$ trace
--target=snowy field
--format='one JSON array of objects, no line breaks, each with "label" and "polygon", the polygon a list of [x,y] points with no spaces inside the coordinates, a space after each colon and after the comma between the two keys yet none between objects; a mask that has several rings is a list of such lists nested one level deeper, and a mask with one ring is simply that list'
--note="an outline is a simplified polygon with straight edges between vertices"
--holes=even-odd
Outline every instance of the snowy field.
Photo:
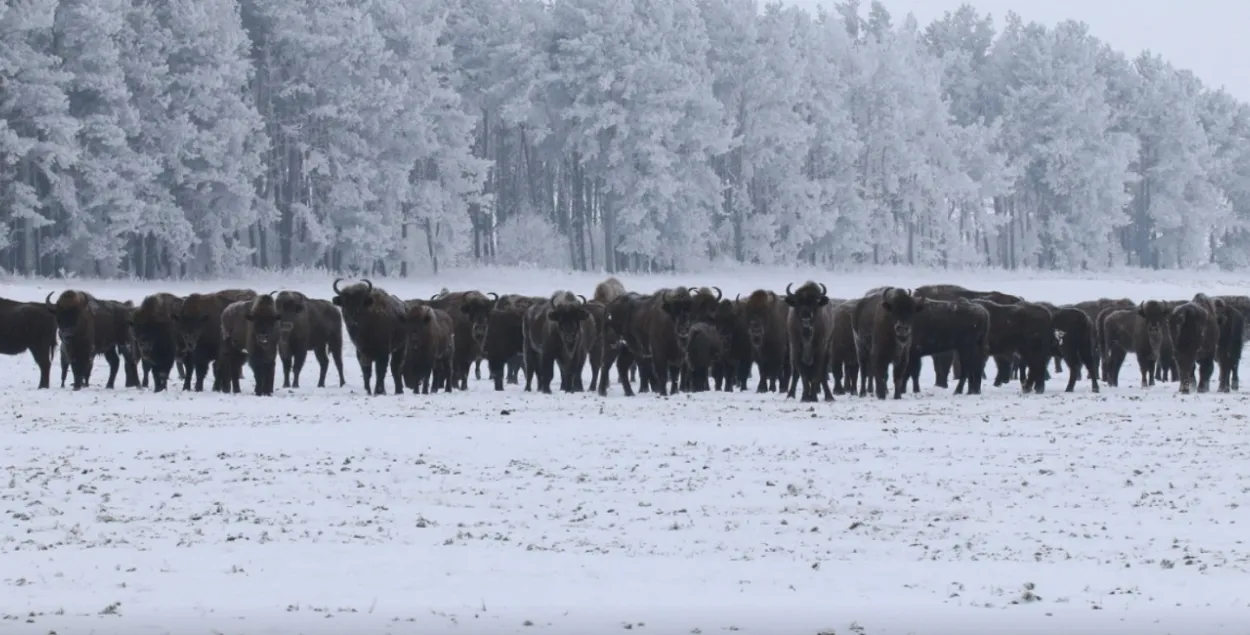
[{"label": "snowy field", "polygon": [[[800,405],[777,394],[722,393],[624,398],[615,383],[609,397],[525,394],[513,384],[496,394],[485,377],[460,394],[367,397],[350,346],[344,355],[348,387],[281,391],[273,398],[238,395],[103,389],[100,358],[91,389],[36,391],[37,371],[29,356],[0,358],[0,631],[7,633],[533,633],[826,633],[1165,633],[1244,632],[1249,619],[1250,442],[1246,394],[1178,395],[1175,382],[1142,390],[1132,358],[1124,365],[1121,387],[1064,394],[1062,373],[1039,395],[1021,396],[1014,385],[966,398],[935,390],[927,361],[920,394],[897,401],[841,397],[834,403]],[[1113,297],[1180,299],[1197,292],[1246,293],[1232,274],[1195,287],[1190,275],[1063,278],[1001,272],[979,275],[900,271],[820,276],[834,296],[851,297],[873,286],[952,282],[1057,302]],[[601,276],[529,271],[475,271],[416,281],[374,280],[400,297],[426,297],[442,288],[542,294],[567,287],[588,295]],[[152,291],[297,288],[315,297],[330,297],[330,279],[310,276],[193,284],[73,283],[104,298],[138,300]],[[622,278],[628,288],[644,291],[682,283],[719,284],[728,296],[816,277],[802,272],[735,272],[731,274]],[[37,301],[65,286],[0,281],[0,296]],[[302,379],[315,387],[316,364],[311,355]]]}]

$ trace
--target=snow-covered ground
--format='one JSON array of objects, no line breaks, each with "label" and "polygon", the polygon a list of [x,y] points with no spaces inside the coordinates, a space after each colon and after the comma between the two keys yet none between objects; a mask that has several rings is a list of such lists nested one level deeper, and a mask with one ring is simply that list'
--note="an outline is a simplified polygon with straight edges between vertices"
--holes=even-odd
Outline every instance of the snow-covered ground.
[{"label": "snow-covered ground", "polygon": [[[516,385],[496,394],[484,379],[453,395],[367,397],[349,347],[346,388],[282,390],[274,398],[117,389],[35,390],[37,371],[28,356],[0,358],[0,628],[6,633],[323,633],[540,632],[578,634],[622,629],[656,633],[1043,633],[1244,631],[1250,611],[1247,580],[1250,473],[1245,394],[1178,395],[1174,383],[1139,389],[1134,362],[1126,363],[1121,387],[1064,394],[1060,375],[1042,396],[989,386],[980,398],[934,391],[927,363],[921,393],[899,401],[851,398],[805,406],[776,395],[705,393],[670,397],[525,394]],[[874,286],[954,282],[1063,303],[1095,297],[1188,298],[1195,292],[1245,293],[1233,275],[1197,287],[1181,275],[1153,279],[886,272],[819,276],[833,295],[852,296]],[[600,276],[530,271],[476,271],[417,281],[374,281],[403,297],[427,297],[442,287],[545,294],[561,286],[588,294]],[[328,298],[330,279],[307,276],[192,284],[75,283],[101,297],[137,300],[155,290],[289,287]],[[804,280],[808,273],[736,271],[731,273],[621,279],[639,291],[680,283],[718,283],[727,295]],[[40,282],[0,284],[0,296],[36,300],[65,287]],[[310,358],[304,384],[315,385],[316,363]]]}]

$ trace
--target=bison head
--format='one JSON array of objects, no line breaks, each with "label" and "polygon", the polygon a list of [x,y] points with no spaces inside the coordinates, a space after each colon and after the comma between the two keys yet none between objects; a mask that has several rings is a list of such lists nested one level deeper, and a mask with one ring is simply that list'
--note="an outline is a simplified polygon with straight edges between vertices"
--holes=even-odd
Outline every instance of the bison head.
[{"label": "bison head", "polygon": [[882,307],[886,313],[893,318],[896,341],[903,343],[909,342],[912,334],[912,325],[915,314],[923,310],[925,305],[925,297],[915,296],[908,291],[900,288],[891,287],[884,290],[881,295]]},{"label": "bison head", "polygon": [[728,349],[731,345],[738,327],[739,314],[737,301],[721,300],[718,304],[714,313],[712,321],[724,349]]},{"label": "bison head", "polygon": [[674,321],[677,338],[682,341],[688,338],[691,325],[693,323],[692,314],[694,307],[694,298],[687,287],[681,286],[672,289],[667,289],[660,292],[661,309]]},{"label": "bison head", "polygon": [[829,302],[825,285],[809,281],[801,286],[797,291],[791,292],[792,283],[786,287],[785,303],[791,307],[791,311],[797,324],[801,346],[800,355],[804,364],[814,364],[816,326],[822,310]]},{"label": "bison head", "polygon": [[90,311],[89,298],[85,293],[79,291],[67,290],[60,295],[54,305],[51,300],[53,292],[49,292],[45,299],[45,303],[49,311],[53,314],[61,340],[66,341],[71,339],[84,321],[84,316]]},{"label": "bison head", "polygon": [[480,348],[484,348],[488,329],[490,315],[500,297],[496,293],[484,294],[477,291],[471,291],[465,295],[465,298],[460,310],[470,322],[472,338]]},{"label": "bison head", "polygon": [[722,292],[717,286],[700,288],[692,294],[691,318],[693,323],[712,323],[717,307],[723,296]]},{"label": "bison head", "polygon": [[249,323],[249,341],[246,345],[250,348],[255,346],[258,350],[263,359],[274,359],[280,337],[280,313],[274,299],[271,295],[262,295],[256,297],[248,306],[243,316]]},{"label": "bison head", "polygon": [[345,320],[355,321],[354,316],[371,308],[374,303],[373,292],[375,286],[367,279],[362,279],[361,283],[352,284],[342,288],[338,287],[342,279],[340,278],[335,280],[331,287],[335,294],[331,302],[341,308]]},{"label": "bison head", "polygon": [[204,329],[210,326],[209,323],[215,299],[209,295],[193,293],[184,300],[180,311],[174,318],[178,325],[181,351],[188,352],[194,350]]},{"label": "bison head", "polygon": [[741,307],[742,318],[746,322],[749,339],[754,350],[759,351],[765,346],[765,338],[770,322],[773,318],[775,303],[779,300],[773,292],[761,289],[750,294]]},{"label": "bison head", "polygon": [[275,304],[279,317],[279,328],[283,337],[287,337],[294,329],[296,321],[302,317],[306,309],[306,297],[301,293],[290,291],[280,291],[275,296]]},{"label": "bison head", "polygon": [[547,318],[555,325],[565,351],[570,353],[575,350],[579,343],[582,330],[583,321],[589,318],[589,313],[585,306],[585,297],[566,291],[562,291],[554,293],[550,302],[551,308]]}]

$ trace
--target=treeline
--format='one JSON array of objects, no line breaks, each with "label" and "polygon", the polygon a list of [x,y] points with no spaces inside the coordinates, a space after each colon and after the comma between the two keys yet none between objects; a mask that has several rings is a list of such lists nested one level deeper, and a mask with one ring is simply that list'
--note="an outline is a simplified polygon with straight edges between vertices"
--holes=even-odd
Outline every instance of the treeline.
[{"label": "treeline", "polygon": [[1008,15],[998,22],[966,6],[925,27],[908,17],[897,24],[881,4],[838,3],[827,13],[743,0],[68,0],[12,0],[0,13],[0,268],[22,274],[162,277],[228,275],[247,268],[323,267],[344,273],[403,275],[476,262],[633,271],[682,269],[695,260],[771,264],[800,262],[835,268],[850,263],[1095,269],[1122,265],[1159,268],[1250,265],[1250,107],[1150,53],[1129,60],[1072,21],[1049,28]]}]

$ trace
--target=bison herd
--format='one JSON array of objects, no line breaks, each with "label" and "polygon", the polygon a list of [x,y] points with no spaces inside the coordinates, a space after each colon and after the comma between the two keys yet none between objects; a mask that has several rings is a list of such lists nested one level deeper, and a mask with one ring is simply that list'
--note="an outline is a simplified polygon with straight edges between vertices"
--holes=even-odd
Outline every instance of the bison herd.
[{"label": "bison herd", "polygon": [[427,299],[404,300],[367,281],[345,285],[335,280],[330,300],[310,298],[299,292],[232,289],[181,297],[164,292],[147,296],[138,304],[101,299],[74,289],[38,304],[0,299],[0,352],[12,355],[30,351],[40,369],[39,388],[49,388],[53,357],[59,341],[63,387],[70,372],[74,390],[88,386],[95,358],[102,354],[110,367],[106,387],[113,388],[120,365],[126,386],[164,391],[176,367],[185,390],[202,391],[211,371],[211,390],[238,393],[245,364],[251,372],[256,395],[273,395],[280,361],[284,388],[298,388],[302,369],[310,351],[319,363],[318,387],[324,387],[332,358],[342,387],[343,329],[354,344],[367,393],[386,394],[388,370],[396,393],[467,390],[470,369],[485,361],[496,391],[525,375],[525,389],[551,393],[558,369],[561,392],[584,392],[583,371],[590,364],[590,388],[606,396],[612,367],[625,395],[656,393],[746,390],[754,371],[756,392],[775,391],[810,402],[840,394],[901,398],[909,386],[918,393],[921,359],[931,356],[938,388],[956,380],[955,393],[979,394],[988,359],[995,359],[995,387],[1018,379],[1024,392],[1043,392],[1053,358],[1056,373],[1067,367],[1067,392],[1086,374],[1095,393],[1100,381],[1115,387],[1128,352],[1136,356],[1143,386],[1174,379],[1182,393],[1207,391],[1218,364],[1218,391],[1235,390],[1250,297],[1196,295],[1188,300],[1097,299],[1060,306],[995,291],[976,291],[955,285],[874,288],[857,299],[830,298],[826,285],[808,281],[781,294],[762,289],[728,300],[718,287],[673,287],[649,293],[629,292],[615,277],[598,283],[591,298],[563,289],[547,297],[445,290]]}]

